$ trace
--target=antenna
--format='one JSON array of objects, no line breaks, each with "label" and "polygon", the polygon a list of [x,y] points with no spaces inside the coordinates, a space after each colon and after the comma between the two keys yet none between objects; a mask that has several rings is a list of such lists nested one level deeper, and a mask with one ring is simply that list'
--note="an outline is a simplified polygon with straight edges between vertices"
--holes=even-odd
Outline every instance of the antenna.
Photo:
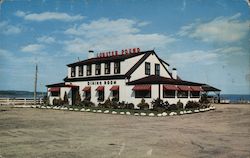
[{"label": "antenna", "polygon": [[35,72],[35,76],[34,85],[34,105],[36,105],[36,99],[37,93],[36,95],[37,91],[37,80],[38,66],[36,62]]}]

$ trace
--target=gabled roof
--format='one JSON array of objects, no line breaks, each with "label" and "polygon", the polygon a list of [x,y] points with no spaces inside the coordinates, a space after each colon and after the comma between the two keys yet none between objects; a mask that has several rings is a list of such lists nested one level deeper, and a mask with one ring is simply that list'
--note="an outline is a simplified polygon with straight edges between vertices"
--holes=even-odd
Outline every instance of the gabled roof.
[{"label": "gabled roof", "polygon": [[124,75],[127,76],[129,79],[131,75],[148,57],[149,55],[154,54],[156,57],[160,62],[161,65],[162,63],[162,65],[172,79],[172,76],[168,70],[163,63],[163,62],[168,65],[166,62],[159,58],[157,54],[156,54],[154,50],[150,51],[148,51],[136,64]]},{"label": "gabled roof", "polygon": [[205,84],[192,82],[181,80],[177,80],[170,78],[168,78],[160,76],[155,75],[151,75],[140,79],[129,82],[127,82],[128,85],[145,84],[167,84],[182,85],[197,86],[201,86]]},{"label": "gabled roof", "polygon": [[110,62],[119,61],[123,61],[127,59],[141,55],[147,53],[153,52],[153,50],[148,50],[150,51],[145,51],[141,52],[128,54],[124,55],[120,55],[107,57],[97,57],[89,59],[88,59],[81,61],[69,64],[66,66],[72,67],[70,66],[85,65],[90,64],[101,63]]}]

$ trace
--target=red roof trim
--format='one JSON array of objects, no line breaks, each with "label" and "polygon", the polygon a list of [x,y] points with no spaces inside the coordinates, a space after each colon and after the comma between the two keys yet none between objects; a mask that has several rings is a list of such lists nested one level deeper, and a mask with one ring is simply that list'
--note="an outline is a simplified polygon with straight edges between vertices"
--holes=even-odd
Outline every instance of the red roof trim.
[{"label": "red roof trim", "polygon": [[87,86],[83,88],[82,91],[89,92],[91,91],[91,87],[89,86]]},{"label": "red roof trim", "polygon": [[119,86],[112,86],[110,89],[110,91],[118,91],[119,90]]},{"label": "red roof trim", "polygon": [[188,86],[179,85],[179,87],[178,85],[179,90],[184,91],[192,91],[192,89]]},{"label": "red roof trim", "polygon": [[193,90],[191,91],[203,91],[203,89],[199,86],[191,86],[189,87]]},{"label": "red roof trim", "polygon": [[53,88],[49,88],[48,91],[51,92],[59,92],[60,91],[60,87],[51,87]]},{"label": "red roof trim", "polygon": [[179,90],[177,86],[175,85],[163,85],[163,90],[166,90],[164,91],[169,90]]},{"label": "red roof trim", "polygon": [[104,91],[104,86],[98,86],[96,90],[97,91]]},{"label": "red roof trim", "polygon": [[137,91],[151,91],[151,85],[135,85],[132,90]]}]

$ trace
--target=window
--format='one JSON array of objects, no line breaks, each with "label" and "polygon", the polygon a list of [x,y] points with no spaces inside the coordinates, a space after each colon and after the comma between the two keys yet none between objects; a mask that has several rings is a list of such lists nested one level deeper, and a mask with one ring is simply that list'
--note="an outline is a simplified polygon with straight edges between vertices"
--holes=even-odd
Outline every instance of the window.
[{"label": "window", "polygon": [[92,72],[91,69],[92,71],[92,66],[91,65],[87,65],[87,76],[89,76],[93,73]]},{"label": "window", "polygon": [[52,93],[51,91],[51,96],[56,97],[60,96],[60,91],[53,91]]},{"label": "window", "polygon": [[79,68],[79,76],[83,76],[83,65],[80,65]]},{"label": "window", "polygon": [[101,64],[96,64],[95,74],[98,75],[102,74],[101,73]]},{"label": "window", "polygon": [[120,62],[114,62],[114,74],[119,74],[120,72]]},{"label": "window", "polygon": [[98,101],[101,101],[99,102],[104,101],[104,91],[98,91]]},{"label": "window", "polygon": [[145,75],[150,75],[150,63],[149,62],[145,62]]},{"label": "window", "polygon": [[105,74],[110,74],[110,61],[109,63],[105,63]]},{"label": "window", "polygon": [[111,101],[119,101],[119,90],[114,90],[113,92],[112,90],[113,96],[113,100]]},{"label": "window", "polygon": [[75,75],[75,67],[71,67],[71,77],[75,77],[76,73]]},{"label": "window", "polygon": [[175,90],[164,90],[163,93],[163,98],[175,98]]},{"label": "window", "polygon": [[135,91],[135,98],[151,98],[151,91],[143,90],[145,91]]},{"label": "window", "polygon": [[193,98],[199,98],[200,96],[200,92],[198,91],[191,91],[190,93],[190,97]]},{"label": "window", "polygon": [[91,99],[91,91],[86,91],[85,94],[85,99],[84,100],[90,101]]},{"label": "window", "polygon": [[178,91],[177,94],[178,98],[188,98],[188,91]]},{"label": "window", "polygon": [[161,76],[160,75],[160,64],[155,64],[155,75]]}]

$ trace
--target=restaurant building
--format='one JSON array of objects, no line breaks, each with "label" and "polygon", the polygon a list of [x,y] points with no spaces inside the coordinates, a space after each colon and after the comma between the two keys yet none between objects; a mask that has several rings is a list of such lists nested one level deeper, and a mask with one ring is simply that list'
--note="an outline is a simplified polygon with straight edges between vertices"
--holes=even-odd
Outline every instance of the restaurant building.
[{"label": "restaurant building", "polygon": [[209,85],[182,80],[177,74],[177,69],[168,70],[170,65],[159,57],[154,50],[142,51],[138,48],[121,50],[120,52],[116,51],[100,53],[95,56],[93,51],[89,51],[89,55],[88,59],[81,61],[72,63],[67,65],[68,71],[67,76],[62,83],[59,83],[47,85],[48,91],[48,95],[50,104],[53,104],[53,99],[63,99],[65,92],[68,96],[69,102],[71,105],[75,104],[76,94],[79,93],[82,100],[89,100],[97,105],[98,103],[102,103],[109,98],[114,99],[120,102],[124,101],[128,103],[132,103],[136,106],[144,98],[146,102],[150,104],[155,99],[159,98],[170,103],[171,104],[176,103],[180,100],[184,105],[189,101],[199,101],[202,92],[204,91],[202,86],[211,87]]}]

